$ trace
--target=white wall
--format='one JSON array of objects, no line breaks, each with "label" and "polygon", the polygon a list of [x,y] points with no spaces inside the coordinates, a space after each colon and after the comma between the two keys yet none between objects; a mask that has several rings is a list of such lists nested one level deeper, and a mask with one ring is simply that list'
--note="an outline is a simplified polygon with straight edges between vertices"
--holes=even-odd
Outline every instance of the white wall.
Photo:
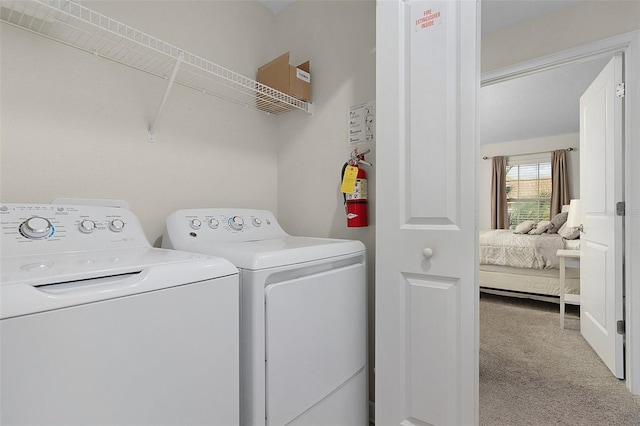
[{"label": "white wall", "polygon": [[[228,206],[266,208],[277,212],[277,155],[276,140],[277,122],[273,117],[175,85],[158,124],[155,143],[147,143],[147,132],[165,91],[167,81],[1,23],[1,108],[2,118],[1,202],[49,202],[58,197],[126,199],[141,221],[149,240],[157,245],[163,230],[165,217],[177,208]],[[83,3],[87,6],[192,53],[253,78],[257,67],[274,55],[276,17],[256,2],[219,1],[191,2],[108,1]]]},{"label": "white wall", "polygon": [[[370,221],[368,228],[347,228],[342,196],[340,192],[340,172],[352,149],[347,146],[348,135],[347,118],[348,107],[375,100],[375,6],[375,0],[329,1],[298,0],[278,14],[277,37],[278,54],[291,50],[291,64],[298,64],[310,59],[312,86],[312,95],[315,111],[313,117],[289,113],[279,117],[278,152],[278,216],[284,228],[293,234],[361,240],[366,245],[368,254],[369,323],[369,369],[374,370],[374,280],[375,240],[374,236],[375,214],[375,143],[358,146],[360,151],[370,148],[373,153],[365,158],[373,163],[373,168],[368,168]],[[373,399],[374,378],[370,373],[370,398]]]},{"label": "white wall", "polygon": [[[509,142],[480,145],[480,155],[490,157],[503,155],[507,157],[545,151],[549,151],[548,158],[552,158],[550,151],[558,149],[574,148],[576,150],[566,153],[570,198],[579,198],[580,191],[579,142],[579,133]],[[491,187],[492,165],[491,159],[480,160],[478,177],[479,197],[479,229],[491,229]]]},{"label": "white wall", "polygon": [[596,0],[582,2],[575,6],[510,27],[482,37],[482,73],[514,65],[518,63],[582,45],[640,28],[640,2],[632,0]]}]

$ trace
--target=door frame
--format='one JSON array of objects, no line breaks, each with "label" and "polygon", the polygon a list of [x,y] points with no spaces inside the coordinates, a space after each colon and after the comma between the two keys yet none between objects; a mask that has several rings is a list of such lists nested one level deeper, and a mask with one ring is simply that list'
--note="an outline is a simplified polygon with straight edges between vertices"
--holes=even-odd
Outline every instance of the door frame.
[{"label": "door frame", "polygon": [[631,166],[640,164],[640,121],[626,120],[626,117],[640,117],[640,31],[633,31],[584,45],[481,74],[481,87],[502,82],[569,64],[612,55],[619,52],[623,54],[626,91],[624,100],[623,127],[624,131],[623,146],[625,169],[623,178],[624,194],[626,205],[626,215],[624,219],[624,252],[625,259],[623,272],[625,279],[623,286],[626,331],[625,358],[625,368],[626,386],[632,393],[640,395],[640,287],[634,289],[630,284],[634,282],[640,282],[640,184],[634,186],[632,182],[640,182],[640,168]]}]

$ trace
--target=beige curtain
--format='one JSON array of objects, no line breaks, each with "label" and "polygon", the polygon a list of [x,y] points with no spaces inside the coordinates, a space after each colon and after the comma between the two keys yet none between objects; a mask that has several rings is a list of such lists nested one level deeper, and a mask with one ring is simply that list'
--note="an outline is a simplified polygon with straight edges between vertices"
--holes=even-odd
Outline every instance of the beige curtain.
[{"label": "beige curtain", "polygon": [[503,156],[494,156],[492,160],[492,165],[491,202],[491,225],[492,229],[508,229],[508,224],[507,199],[506,192],[506,158]]},{"label": "beige curtain", "polygon": [[552,218],[557,214],[561,212],[562,206],[570,203],[569,193],[565,150],[556,150],[552,152],[552,189],[551,198],[550,217]]}]

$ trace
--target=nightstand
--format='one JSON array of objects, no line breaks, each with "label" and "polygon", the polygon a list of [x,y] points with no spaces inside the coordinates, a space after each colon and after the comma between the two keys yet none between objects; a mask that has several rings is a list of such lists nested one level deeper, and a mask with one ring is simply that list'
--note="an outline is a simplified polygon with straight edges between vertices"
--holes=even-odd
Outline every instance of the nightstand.
[{"label": "nightstand", "polygon": [[560,325],[561,329],[564,329],[565,312],[565,304],[580,305],[580,295],[570,294],[565,294],[566,274],[566,270],[567,266],[572,267],[579,267],[580,255],[580,250],[566,250],[562,249],[557,251],[557,255],[559,258],[560,280]]}]

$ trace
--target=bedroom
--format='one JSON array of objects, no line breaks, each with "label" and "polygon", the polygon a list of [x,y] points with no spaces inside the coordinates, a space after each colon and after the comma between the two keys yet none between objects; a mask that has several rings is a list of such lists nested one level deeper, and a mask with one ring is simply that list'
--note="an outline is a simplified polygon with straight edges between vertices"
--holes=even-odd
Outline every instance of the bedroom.
[{"label": "bedroom", "polygon": [[[568,205],[570,199],[580,199],[580,167],[579,98],[610,59],[606,56],[566,65],[523,77],[486,85],[481,90],[481,113],[483,117],[481,133],[481,159],[479,167],[479,230],[504,227],[515,231],[516,226],[527,220],[539,221],[551,221],[560,211],[560,204]],[[480,249],[481,263],[488,264],[481,267],[480,286],[547,296],[546,300],[558,300],[558,260],[554,252],[548,260],[540,258],[541,268],[531,265],[531,258],[506,263],[518,267],[508,271],[514,279],[500,283],[505,273],[498,265],[505,264],[504,259],[486,259],[487,252]],[[504,157],[507,172],[502,186],[508,207],[508,225],[495,225],[492,221],[492,161],[500,156]],[[563,201],[558,201],[550,214],[552,193],[552,153],[555,149],[564,151],[565,191],[556,191],[563,193]],[[563,230],[564,238],[555,242],[556,249],[579,249],[578,234]],[[558,223],[554,230],[538,230],[547,241],[551,234],[557,234],[562,223]],[[506,239],[508,232],[481,233],[482,243],[489,235]],[[540,241],[540,237],[521,237],[518,241],[525,243]],[[570,268],[571,280],[576,281],[575,268]],[[566,214],[558,217],[563,222],[568,218]],[[526,189],[535,184],[535,190]],[[533,229],[524,232],[534,234]]]},{"label": "bedroom", "polygon": [[[583,153],[580,148],[579,98],[612,58],[611,53],[560,66],[537,73],[533,72],[524,77],[512,79],[505,78],[497,84],[484,84],[481,90],[482,134],[479,157],[479,230],[491,229],[491,204],[492,156],[507,156],[507,171],[529,166],[535,169],[540,165],[540,172],[544,170],[543,164],[549,165],[553,150],[565,150],[568,184],[569,199],[583,199],[589,195],[593,186],[585,183],[584,178],[594,171],[594,167],[580,158]],[[512,282],[502,283],[497,279],[508,275],[490,270],[491,266],[480,264],[479,283],[482,292],[487,287],[530,293],[526,297],[558,302],[559,280],[558,259],[554,268],[535,271],[549,274],[542,284],[534,282],[532,287],[530,277],[517,271],[508,276]],[[517,188],[515,180],[510,182],[507,176],[507,190],[512,190],[507,197],[511,202],[517,200],[518,196],[513,194]],[[513,228],[529,217],[518,217],[512,214],[508,223]],[[547,169],[547,174],[541,173],[540,180],[551,180]],[[549,310],[558,318],[558,304]],[[623,378],[622,374],[609,366],[616,377]],[[553,219],[553,212],[548,218],[536,217],[536,223],[543,219]],[[483,249],[481,244],[480,259],[483,264]],[[541,238],[527,235],[523,238]],[[575,273],[576,269],[566,269]],[[581,171],[583,180],[580,185]],[[486,73],[483,80],[487,80]]]},{"label": "bedroom", "polygon": [[[569,195],[563,205],[570,199],[583,199],[593,195],[587,171],[594,170],[581,157],[585,152],[580,150],[579,98],[613,56],[610,52],[603,55],[586,54],[579,60],[558,61],[551,67],[540,64],[538,70],[529,72],[524,78],[499,77],[484,73],[481,94],[481,111],[483,123],[480,151],[479,176],[479,230],[491,229],[491,203],[492,157],[505,156],[507,176],[505,192],[510,191],[506,198],[509,205],[509,233],[513,234],[515,227],[527,219],[533,219],[537,224],[542,220],[552,220],[557,211],[549,213],[551,152],[561,149],[566,157],[566,163]],[[558,303],[559,279],[558,258],[549,262],[554,269],[545,269],[543,264],[535,273],[536,279],[522,272],[526,269],[509,270],[510,276],[481,263],[491,263],[483,259],[482,234],[481,232],[480,264],[480,289],[489,287],[500,290],[517,290],[519,295],[544,300],[554,300]],[[517,194],[518,183],[517,179],[509,181],[509,176],[519,169],[531,169],[540,174],[531,178],[537,183],[549,185],[536,202],[546,208],[546,216],[518,216],[515,211],[519,198],[528,198]],[[542,284],[536,281],[540,272],[548,273]],[[559,244],[570,242],[564,237]],[[623,377],[609,366],[617,377]],[[501,282],[499,277],[509,277]],[[550,236],[543,231],[544,238]],[[530,239],[541,237],[525,236]]]}]

